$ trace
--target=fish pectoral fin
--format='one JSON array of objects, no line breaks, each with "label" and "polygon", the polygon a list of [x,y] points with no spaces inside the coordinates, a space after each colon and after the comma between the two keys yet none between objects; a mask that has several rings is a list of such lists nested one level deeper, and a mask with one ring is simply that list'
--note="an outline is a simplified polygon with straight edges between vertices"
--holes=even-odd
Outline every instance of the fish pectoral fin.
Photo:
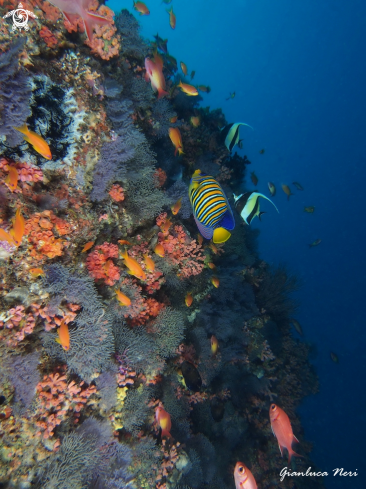
[{"label": "fish pectoral fin", "polygon": [[261,215],[267,213],[264,211],[260,211],[262,212],[259,212],[258,216],[260,221],[261,221]]},{"label": "fish pectoral fin", "polygon": [[221,243],[225,242],[230,238],[231,234],[228,230],[222,227],[218,227],[220,228],[216,228],[213,233],[213,238],[212,238],[214,243]]},{"label": "fish pectoral fin", "polygon": [[279,445],[280,454],[281,452],[281,457],[283,457],[283,449],[279,443],[278,447]]},{"label": "fish pectoral fin", "polygon": [[298,443],[300,443],[298,439],[297,439],[295,435],[293,435],[293,440]]}]

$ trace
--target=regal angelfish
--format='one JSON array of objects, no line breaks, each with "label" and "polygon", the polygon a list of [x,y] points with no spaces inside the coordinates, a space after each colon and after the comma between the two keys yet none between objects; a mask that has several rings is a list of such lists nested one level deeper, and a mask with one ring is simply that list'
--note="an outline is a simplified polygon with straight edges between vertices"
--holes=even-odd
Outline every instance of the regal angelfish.
[{"label": "regal angelfish", "polygon": [[261,197],[269,201],[276,208],[277,212],[279,212],[277,208],[273,202],[269,198],[262,194],[257,192],[247,192],[238,196],[234,195],[235,207],[238,211],[246,224],[250,225],[253,219],[257,216],[261,219],[261,215],[265,212],[260,212],[260,207],[259,198]]},{"label": "regal angelfish", "polygon": [[214,243],[221,243],[226,241],[231,237],[231,232],[235,227],[235,222],[233,214],[226,196],[223,190],[217,181],[211,176],[204,174],[199,170],[196,170],[192,176],[189,188],[189,196],[193,211],[194,218],[200,232],[205,239],[212,239]]}]

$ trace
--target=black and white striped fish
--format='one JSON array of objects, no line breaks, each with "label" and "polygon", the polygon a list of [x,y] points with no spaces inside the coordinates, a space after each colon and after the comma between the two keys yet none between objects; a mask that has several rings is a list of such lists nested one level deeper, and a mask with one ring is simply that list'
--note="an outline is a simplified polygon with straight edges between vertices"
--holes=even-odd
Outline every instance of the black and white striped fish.
[{"label": "black and white striped fish", "polygon": [[247,192],[238,196],[234,195],[235,207],[245,222],[246,224],[250,225],[254,217],[258,216],[261,221],[261,216],[264,212],[260,212],[260,207],[259,198],[261,197],[269,201],[276,208],[277,212],[279,212],[277,208],[273,202],[269,198],[262,194],[257,192]]},{"label": "black and white striped fish", "polygon": [[233,150],[234,146],[238,144],[240,139],[239,129],[241,124],[242,125],[247,126],[253,129],[249,124],[243,123],[237,122],[239,123],[231,123],[223,127],[221,131],[221,135],[224,140],[225,138],[225,145],[229,151],[230,152]]}]

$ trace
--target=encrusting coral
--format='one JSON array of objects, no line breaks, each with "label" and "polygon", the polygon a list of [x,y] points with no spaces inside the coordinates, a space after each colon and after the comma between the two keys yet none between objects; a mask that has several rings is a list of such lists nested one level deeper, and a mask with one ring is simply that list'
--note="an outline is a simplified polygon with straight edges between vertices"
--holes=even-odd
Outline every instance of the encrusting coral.
[{"label": "encrusting coral", "polygon": [[[202,97],[188,97],[177,88],[177,62],[158,41],[151,44],[140,37],[138,21],[125,9],[114,18],[113,10],[95,0],[86,1],[89,11],[110,21],[105,25],[95,25],[91,39],[86,38],[82,17],[64,18],[60,10],[45,0],[27,0],[26,6],[38,16],[31,19],[28,32],[12,33],[9,18],[0,29],[0,385],[0,484],[12,487],[91,487],[159,489],[208,487],[226,489],[232,486],[231,466],[244,456],[263,487],[275,488],[282,462],[270,431],[267,405],[274,399],[289,415],[296,435],[300,434],[302,454],[312,451],[304,439],[296,409],[304,396],[317,391],[318,383],[308,359],[309,347],[291,337],[289,321],[295,305],[289,296],[296,282],[282,269],[272,272],[258,256],[255,244],[256,232],[238,225],[227,243],[217,245],[202,238],[193,219],[188,194],[189,176],[196,167],[222,181],[227,195],[245,188],[246,165],[251,161],[236,154],[230,155],[221,138],[220,128],[227,125],[223,111],[200,107]],[[156,48],[161,56],[167,95],[158,100],[145,78],[145,57],[152,59]],[[11,127],[25,124],[48,144],[53,158],[47,159]],[[176,158],[167,130],[180,127],[184,153]],[[0,17],[19,4],[14,0],[0,0]],[[162,408],[171,424],[170,438],[158,418]],[[297,458],[295,466],[301,470],[308,462]],[[196,128],[189,122],[193,116],[200,120]],[[312,481],[310,487],[322,487],[320,481]],[[288,477],[282,487],[293,487]]]}]

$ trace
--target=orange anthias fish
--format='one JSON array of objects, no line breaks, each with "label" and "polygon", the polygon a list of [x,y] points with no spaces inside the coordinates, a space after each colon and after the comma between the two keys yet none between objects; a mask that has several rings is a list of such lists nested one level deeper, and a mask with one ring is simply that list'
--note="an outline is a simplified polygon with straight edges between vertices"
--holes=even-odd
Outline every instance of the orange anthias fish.
[{"label": "orange anthias fish", "polygon": [[252,183],[256,186],[258,183],[258,178],[255,173],[256,172],[251,172],[251,177]]},{"label": "orange anthias fish", "polygon": [[209,93],[211,90],[212,89],[208,86],[200,85],[196,88],[199,88],[197,89],[203,92]]},{"label": "orange anthias fish", "polygon": [[120,305],[125,306],[129,306],[131,305],[131,301],[129,297],[128,297],[119,290],[115,288],[115,292],[117,296],[118,302],[119,300]]},{"label": "orange anthias fish", "polygon": [[178,116],[173,116],[175,117],[171,117],[170,120],[171,123],[175,123],[178,119]]},{"label": "orange anthias fish", "polygon": [[68,327],[64,320],[63,319],[58,330],[58,337],[55,341],[59,343],[65,351],[68,351],[70,347],[70,339]]},{"label": "orange anthias fish", "polygon": [[213,284],[215,288],[218,288],[219,286],[219,281],[218,277],[212,277],[211,280],[212,286]]},{"label": "orange anthias fish", "polygon": [[212,250],[214,254],[217,254],[218,252],[218,248],[211,242],[210,242],[209,246],[211,250]]},{"label": "orange anthias fish", "polygon": [[151,86],[155,92],[158,92],[158,97],[159,99],[164,96],[168,94],[166,91],[166,85],[165,78],[163,74],[163,60],[159,54],[155,53],[153,61],[149,57],[145,58],[145,65],[146,73],[145,77],[146,81],[150,80]]},{"label": "orange anthias fish", "polygon": [[129,270],[128,274],[132,275],[141,280],[146,280],[146,275],[144,271],[138,262],[127,254],[127,251],[124,251],[121,255],[124,260],[124,263]]},{"label": "orange anthias fish", "polygon": [[10,244],[14,246],[15,246],[15,243],[13,238],[12,235],[5,231],[4,229],[0,228],[0,241],[6,241]]},{"label": "orange anthias fish", "polygon": [[166,234],[169,230],[172,224],[172,220],[171,222],[170,219],[167,219],[160,227],[161,230],[163,234]]},{"label": "orange anthias fish", "polygon": [[172,207],[171,205],[171,210],[173,215],[177,215],[181,207],[182,203],[182,198],[180,198]]},{"label": "orange anthias fish", "polygon": [[207,263],[207,264],[210,269],[215,270],[216,270],[216,265],[214,263],[210,262]]},{"label": "orange anthias fish", "polygon": [[216,355],[218,350],[218,342],[217,338],[213,335],[211,337],[211,349],[212,355]]},{"label": "orange anthias fish", "polygon": [[197,116],[192,116],[190,119],[190,121],[193,127],[197,128],[200,124],[200,118]]},{"label": "orange anthias fish", "polygon": [[122,245],[131,245],[132,247],[132,243],[128,242],[130,241],[124,240],[118,240],[118,243]]},{"label": "orange anthias fish", "polygon": [[182,71],[185,76],[187,75],[188,70],[186,64],[184,62],[180,62],[180,66]]},{"label": "orange anthias fish", "polygon": [[184,83],[183,84],[181,80],[180,82],[177,86],[186,94],[189,96],[196,96],[198,95],[198,91],[194,86]]},{"label": "orange anthias fish", "polygon": [[104,25],[111,24],[111,21],[106,18],[96,14],[93,12],[89,12],[88,9],[90,2],[89,0],[51,0],[50,3],[59,8],[68,21],[72,24],[76,18],[81,17],[84,23],[85,30],[89,40],[91,40],[93,36],[93,29],[94,25]]},{"label": "orange anthias fish", "polygon": [[140,15],[149,15],[150,13],[149,9],[147,7],[144,2],[139,1],[135,2],[135,0],[133,5],[134,9],[140,13]]},{"label": "orange anthias fish", "polygon": [[173,7],[171,7],[169,11],[168,9],[166,10],[169,14],[169,22],[172,29],[174,30],[176,26],[176,17],[173,11]]},{"label": "orange anthias fish", "polygon": [[90,241],[92,242],[87,242],[84,246],[81,252],[85,252],[92,248],[93,244],[94,246],[95,241]]},{"label": "orange anthias fish", "polygon": [[29,270],[30,274],[34,277],[36,278],[37,277],[41,275],[44,275],[44,273],[43,269],[39,268],[32,268],[30,269]]},{"label": "orange anthias fish", "polygon": [[203,238],[201,234],[198,234],[197,240],[198,240],[199,245],[200,245],[202,246],[204,238]]},{"label": "orange anthias fish", "polygon": [[302,457],[292,450],[292,444],[294,441],[299,442],[293,433],[291,423],[287,414],[280,408],[275,404],[271,404],[269,412],[272,431],[277,439],[281,455],[283,457],[283,448],[286,448],[288,452],[288,463],[290,463],[292,455]]},{"label": "orange anthias fish", "polygon": [[157,244],[154,250],[154,251],[158,256],[163,257],[165,256],[165,251],[162,245],[160,243],[158,244]]},{"label": "orange anthias fish", "polygon": [[181,134],[178,128],[169,128],[169,136],[175,148],[174,156],[175,155],[177,154],[178,151],[179,155],[184,154],[183,151],[183,146],[182,141]]},{"label": "orange anthias fish", "polygon": [[8,174],[5,179],[5,183],[11,192],[13,192],[16,190],[19,178],[19,175],[15,167],[8,166]]},{"label": "orange anthias fish", "polygon": [[234,471],[234,475],[235,485],[236,489],[257,489],[257,485],[253,475],[249,469],[241,462],[237,462]]},{"label": "orange anthias fish", "polygon": [[171,437],[170,431],[171,429],[171,419],[170,414],[165,411],[162,407],[158,406],[156,409],[155,413],[155,417],[158,424],[162,430],[161,435],[163,437]]},{"label": "orange anthias fish", "polygon": [[153,260],[146,254],[144,254],[144,261],[147,269],[152,272],[155,270],[155,264]]},{"label": "orange anthias fish", "polygon": [[11,230],[10,229],[10,234],[12,237],[15,245],[18,246],[21,244],[24,235],[25,229],[25,222],[24,218],[21,213],[20,209],[17,209],[15,217],[13,220],[13,226]]},{"label": "orange anthias fish", "polygon": [[291,191],[288,185],[282,184],[282,188],[284,192],[287,196],[288,200],[289,200],[291,195],[294,195],[291,192]]},{"label": "orange anthias fish", "polygon": [[33,131],[29,130],[26,124],[24,124],[20,127],[14,127],[14,129],[22,133],[25,140],[26,141],[33,146],[33,147],[40,155],[51,161],[52,157],[51,151],[46,141],[39,135]]},{"label": "orange anthias fish", "polygon": [[193,297],[191,293],[187,293],[185,299],[186,306],[189,307],[192,305],[193,301]]}]

